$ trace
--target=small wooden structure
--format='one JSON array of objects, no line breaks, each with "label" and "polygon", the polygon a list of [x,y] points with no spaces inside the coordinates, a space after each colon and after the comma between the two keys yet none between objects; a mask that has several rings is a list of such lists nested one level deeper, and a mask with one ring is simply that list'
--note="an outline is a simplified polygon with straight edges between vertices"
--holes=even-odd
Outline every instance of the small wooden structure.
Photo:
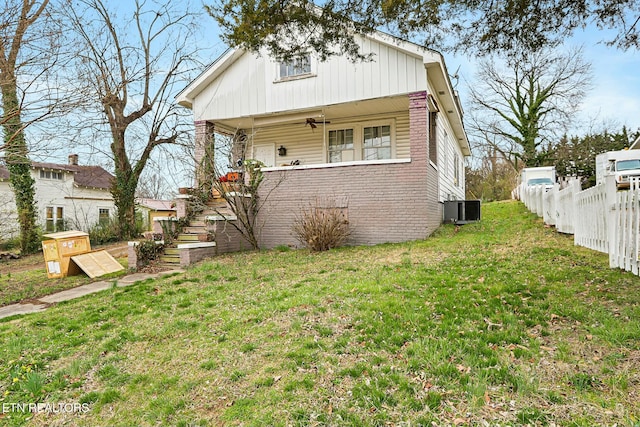
[{"label": "small wooden structure", "polygon": [[106,250],[91,251],[90,242],[88,233],[75,230],[60,232],[43,235],[51,240],[42,241],[43,252],[46,265],[48,278],[60,278],[79,274],[83,271],[92,278],[125,269]]},{"label": "small wooden structure", "polygon": [[59,278],[80,274],[81,270],[75,263],[70,261],[72,256],[83,254],[91,251],[90,242],[88,233],[75,230],[47,234],[43,235],[51,240],[42,241],[43,254],[47,269],[48,278]]}]

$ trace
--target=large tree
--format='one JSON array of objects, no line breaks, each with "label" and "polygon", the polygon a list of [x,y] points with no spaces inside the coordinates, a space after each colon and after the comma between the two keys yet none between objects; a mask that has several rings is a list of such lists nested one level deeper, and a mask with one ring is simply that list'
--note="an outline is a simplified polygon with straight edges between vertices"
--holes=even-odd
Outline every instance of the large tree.
[{"label": "large tree", "polygon": [[[14,194],[20,230],[20,248],[23,253],[30,253],[39,247],[39,242],[36,223],[37,219],[37,212],[34,199],[35,190],[30,171],[29,149],[25,135],[25,128],[37,120],[33,116],[25,120],[25,103],[29,98],[29,91],[38,86],[38,79],[51,64],[47,62],[56,49],[56,45],[47,45],[49,30],[44,25],[36,26],[40,21],[49,17],[46,11],[49,1],[23,0],[5,1],[0,11],[2,18],[0,25],[0,91],[2,98],[0,124],[3,129],[3,142],[0,147],[4,152],[4,161],[9,171],[9,178]],[[43,111],[35,115],[41,117],[50,111],[47,105]]]},{"label": "large tree", "polygon": [[[101,0],[78,0],[68,11],[74,30],[79,36],[79,43],[82,47],[77,66],[84,85],[80,90],[84,91],[92,109],[101,120],[86,124],[96,130],[105,129],[109,136],[109,151],[114,163],[115,179],[111,190],[116,205],[121,238],[131,238],[135,233],[135,193],[142,173],[156,148],[164,145],[177,144],[187,136],[191,121],[183,110],[173,102],[173,97],[186,82],[197,47],[191,36],[196,23],[188,5],[168,1],[158,2],[136,1],[131,5],[119,8],[113,3]],[[100,149],[95,142],[93,149]]]},{"label": "large tree", "polygon": [[534,52],[523,52],[505,59],[504,66],[494,57],[480,61],[475,82],[470,85],[471,117],[469,121],[469,131],[476,144],[497,151],[517,168],[519,160],[525,166],[540,166],[548,163],[555,143],[566,129],[591,83],[590,64],[584,61],[580,49],[564,54],[557,54],[547,49]]},{"label": "large tree", "polygon": [[287,58],[311,47],[322,57],[337,53],[348,53],[353,59],[365,57],[367,52],[360,52],[353,35],[370,33],[377,29],[383,29],[403,38],[418,39],[426,45],[441,47],[444,36],[451,36],[457,49],[476,52],[514,51],[516,47],[531,51],[557,44],[576,29],[591,24],[600,28],[616,30],[613,38],[606,41],[622,48],[639,47],[638,26],[640,3],[632,0],[511,0],[504,1],[484,0],[332,0],[318,3],[302,0],[215,0],[207,9],[222,28],[224,41],[233,46],[240,46],[253,51],[266,47],[277,56]]}]

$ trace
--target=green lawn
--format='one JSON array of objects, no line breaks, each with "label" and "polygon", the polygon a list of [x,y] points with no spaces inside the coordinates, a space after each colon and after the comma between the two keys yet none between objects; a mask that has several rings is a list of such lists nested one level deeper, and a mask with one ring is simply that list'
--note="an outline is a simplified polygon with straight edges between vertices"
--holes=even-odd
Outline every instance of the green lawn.
[{"label": "green lawn", "polygon": [[482,222],[461,227],[445,226],[427,241],[340,249],[318,254],[301,251],[275,251],[228,255],[197,265],[181,275],[112,290],[55,306],[42,313],[0,322],[0,404],[37,402],[85,405],[77,413],[33,414],[12,410],[0,415],[0,425],[146,426],[265,425],[287,426],[476,425],[640,426],[640,277],[608,268],[608,256],[573,246],[572,237],[556,234],[514,202],[485,204]]},{"label": "green lawn", "polygon": [[54,293],[90,283],[99,280],[116,280],[127,273],[128,260],[124,258],[117,259],[125,268],[125,270],[100,277],[96,279],[92,279],[83,273],[79,275],[71,276],[63,278],[48,278],[42,253],[37,255],[29,255],[30,260],[34,258],[39,258],[39,266],[35,268],[31,266],[25,267],[24,271],[11,272],[7,272],[0,270],[0,306],[7,305],[29,299],[36,299]]}]

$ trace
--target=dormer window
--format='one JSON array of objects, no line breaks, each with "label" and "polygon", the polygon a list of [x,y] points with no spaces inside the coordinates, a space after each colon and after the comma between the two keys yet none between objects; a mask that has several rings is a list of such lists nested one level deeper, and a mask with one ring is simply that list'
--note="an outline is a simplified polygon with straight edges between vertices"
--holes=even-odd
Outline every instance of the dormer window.
[{"label": "dormer window", "polygon": [[311,60],[310,55],[305,55],[305,56],[294,58],[288,61],[279,63],[279,76],[280,80],[302,76],[311,74]]}]

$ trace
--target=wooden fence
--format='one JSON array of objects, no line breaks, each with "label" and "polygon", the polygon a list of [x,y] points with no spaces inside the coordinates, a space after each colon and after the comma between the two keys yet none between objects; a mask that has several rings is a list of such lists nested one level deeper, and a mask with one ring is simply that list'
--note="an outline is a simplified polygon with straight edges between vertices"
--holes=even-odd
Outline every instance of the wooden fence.
[{"label": "wooden fence", "polygon": [[520,186],[514,192],[530,211],[543,218],[545,224],[555,226],[558,232],[574,235],[574,244],[609,254],[610,268],[619,268],[639,274],[639,263],[638,258],[640,249],[638,242],[640,238],[640,179],[633,179],[629,191],[617,191],[613,178],[609,177],[606,182],[582,191],[578,180],[570,182],[567,188],[561,189],[557,185],[546,191],[544,186]]}]

